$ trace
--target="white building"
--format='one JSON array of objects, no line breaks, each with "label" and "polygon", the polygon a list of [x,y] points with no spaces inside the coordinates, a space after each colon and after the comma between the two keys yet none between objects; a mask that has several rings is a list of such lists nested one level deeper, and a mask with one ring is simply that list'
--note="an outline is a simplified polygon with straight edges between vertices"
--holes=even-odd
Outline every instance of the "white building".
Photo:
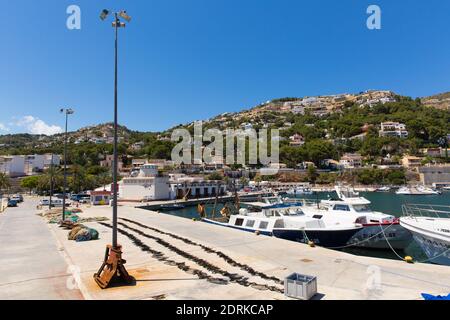
[{"label": "white building", "polygon": [[223,182],[219,181],[215,181],[207,180],[201,177],[197,177],[187,176],[184,174],[170,174],[170,183],[171,199],[182,198],[186,196],[190,198],[197,198],[210,197],[215,196],[217,192],[219,196],[220,195],[224,195],[226,191],[226,186]]},{"label": "white building", "polygon": [[293,146],[301,146],[305,144],[305,140],[303,136],[297,133],[292,136],[289,137],[290,141],[290,145]]},{"label": "white building", "polygon": [[0,156],[0,172],[12,177],[23,176],[25,175],[25,157],[23,156]]},{"label": "white building", "polygon": [[147,200],[149,201],[154,200],[165,200],[170,199],[169,177],[165,176],[158,176],[158,169],[157,165],[151,164],[146,164],[141,167],[139,173],[135,176],[123,178],[123,179],[119,185],[119,198],[122,200],[138,201]]},{"label": "white building", "polygon": [[362,167],[362,157],[360,154],[354,153],[345,153],[341,158],[339,162],[339,164],[345,168],[355,168]]},{"label": "white building", "polygon": [[382,123],[381,124],[381,128],[379,132],[379,136],[382,137],[392,137],[407,138],[408,136],[408,132],[406,129],[406,125],[398,122],[384,122]]},{"label": "white building", "polygon": [[44,154],[44,168],[50,167],[50,165],[59,166],[61,163],[61,159],[60,155],[54,154]]},{"label": "white building", "polygon": [[44,166],[45,156],[43,155],[28,155],[26,156],[25,157],[25,173],[28,175],[32,174],[36,172],[40,172],[44,170]]}]

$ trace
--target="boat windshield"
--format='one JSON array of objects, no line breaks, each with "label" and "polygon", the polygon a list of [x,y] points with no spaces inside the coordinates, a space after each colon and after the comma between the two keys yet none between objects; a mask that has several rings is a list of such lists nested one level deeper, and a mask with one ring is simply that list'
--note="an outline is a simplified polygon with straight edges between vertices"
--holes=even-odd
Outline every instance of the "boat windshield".
[{"label": "boat windshield", "polygon": [[369,206],[365,205],[353,205],[354,210],[357,212],[370,212],[372,211]]},{"label": "boat windshield", "polygon": [[289,209],[280,211],[281,215],[286,216],[295,216],[302,215],[303,213],[300,209],[292,208]]}]

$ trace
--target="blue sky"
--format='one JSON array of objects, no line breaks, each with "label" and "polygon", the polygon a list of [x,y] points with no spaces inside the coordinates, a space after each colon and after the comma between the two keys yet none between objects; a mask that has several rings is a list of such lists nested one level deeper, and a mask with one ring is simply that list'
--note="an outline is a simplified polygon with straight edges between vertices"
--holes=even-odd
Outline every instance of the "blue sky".
[{"label": "blue sky", "polygon": [[[210,117],[226,111],[238,111],[277,97],[357,92],[368,89],[389,89],[404,95],[423,96],[450,90],[450,24],[448,20],[450,2],[445,0],[414,1],[410,0],[385,1],[381,0],[302,1],[298,0],[154,0],[130,1],[0,0],[2,6],[0,36],[2,43],[0,66],[0,134],[17,132],[50,133],[59,131],[63,124],[63,117],[58,111],[60,107],[71,107],[77,111],[70,119],[69,130],[112,120],[113,92],[113,31],[109,23],[102,23],[98,17],[101,8],[126,9],[134,19],[120,34],[119,122],[132,129],[150,131],[162,130],[177,124]],[[382,8],[382,30],[366,29],[366,9],[372,3]],[[81,30],[67,30],[66,25],[66,9],[71,3],[81,7]]]}]

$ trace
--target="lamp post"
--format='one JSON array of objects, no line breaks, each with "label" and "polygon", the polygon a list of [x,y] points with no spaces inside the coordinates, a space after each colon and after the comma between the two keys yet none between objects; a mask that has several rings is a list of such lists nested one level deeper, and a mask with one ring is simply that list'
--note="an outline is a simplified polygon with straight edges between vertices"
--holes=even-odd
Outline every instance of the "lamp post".
[{"label": "lamp post", "polygon": [[[112,188],[113,198],[112,205],[113,209],[112,216],[112,245],[107,245],[104,261],[98,272],[94,274],[94,279],[101,288],[107,288],[113,278],[119,279],[128,284],[132,279],[128,274],[124,266],[125,260],[122,259],[122,248],[117,241],[117,197],[118,145],[118,92],[117,88],[118,80],[118,29],[126,27],[126,24],[119,19],[121,18],[129,22],[131,21],[131,17],[123,10],[113,14],[113,20],[112,24],[115,34],[115,57],[114,66],[115,70],[114,75],[114,131],[113,154],[113,168],[112,173],[113,179]],[[109,10],[104,9],[100,15],[100,20],[105,21],[110,14]]]},{"label": "lamp post", "polygon": [[63,172],[64,176],[63,189],[63,196],[62,217],[63,222],[65,219],[66,198],[67,180],[67,141],[68,121],[68,117],[69,115],[74,113],[73,109],[67,108],[63,108],[59,110],[61,113],[65,113],[65,125],[64,146],[64,167]]},{"label": "lamp post", "polygon": [[52,208],[52,204],[53,188],[53,154],[52,152],[51,158],[50,169],[49,167],[50,173],[50,180],[49,182],[50,186],[49,203],[49,210],[53,209]]}]

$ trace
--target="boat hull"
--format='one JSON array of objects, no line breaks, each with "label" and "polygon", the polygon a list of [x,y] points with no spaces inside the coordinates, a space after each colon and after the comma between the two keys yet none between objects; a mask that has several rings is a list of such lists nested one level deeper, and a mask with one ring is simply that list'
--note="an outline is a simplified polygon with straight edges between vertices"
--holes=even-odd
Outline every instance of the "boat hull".
[{"label": "boat hull", "polygon": [[272,236],[282,239],[308,244],[308,241],[313,241],[316,245],[329,248],[339,248],[344,247],[352,236],[360,230],[360,228],[336,230],[312,230],[304,231],[297,229],[274,229],[271,231],[258,230],[254,229],[229,225],[226,223],[216,221],[208,219],[203,219],[202,221],[207,223],[253,233],[257,232],[261,235]]},{"label": "boat hull", "polygon": [[450,266],[450,243],[439,240],[419,233],[413,232],[414,239],[425,253],[430,262],[435,264],[444,265]]},{"label": "boat hull", "polygon": [[[395,224],[373,225],[366,225],[349,240],[348,245],[352,244],[356,247],[378,249],[390,249],[389,243],[394,249],[404,250],[409,245],[412,240],[412,233],[397,223]],[[381,228],[383,228],[383,233],[381,229]]]},{"label": "boat hull", "polygon": [[316,245],[328,248],[334,248],[338,249],[342,247],[346,246],[347,242],[361,229],[354,229],[332,230],[334,231],[326,230],[328,231],[320,230],[312,230],[304,231],[296,229],[273,229],[273,234],[275,237],[292,241],[304,243],[308,243],[308,241],[312,241]]}]

